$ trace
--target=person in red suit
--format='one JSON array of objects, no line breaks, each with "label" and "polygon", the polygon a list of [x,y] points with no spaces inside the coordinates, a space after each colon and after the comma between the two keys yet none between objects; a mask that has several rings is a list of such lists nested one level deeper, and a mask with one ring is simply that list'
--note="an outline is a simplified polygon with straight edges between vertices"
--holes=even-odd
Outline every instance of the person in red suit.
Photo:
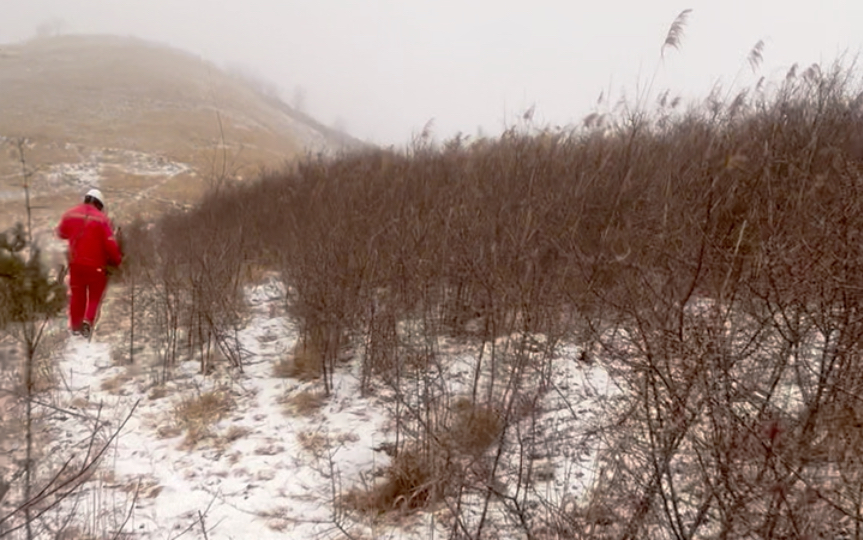
[{"label": "person in red suit", "polygon": [[95,322],[98,316],[100,305],[108,280],[106,271],[109,266],[116,267],[122,263],[122,255],[114,234],[111,222],[104,212],[104,197],[98,189],[92,189],[84,196],[84,202],[68,210],[62,217],[56,231],[57,235],[68,242],[69,293],[69,325],[73,333],[89,339]]}]

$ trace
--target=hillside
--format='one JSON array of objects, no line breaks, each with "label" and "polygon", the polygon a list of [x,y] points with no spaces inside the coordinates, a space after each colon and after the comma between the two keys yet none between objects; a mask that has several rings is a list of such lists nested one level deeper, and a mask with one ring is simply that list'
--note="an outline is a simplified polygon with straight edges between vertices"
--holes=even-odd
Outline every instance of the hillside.
[{"label": "hillside", "polygon": [[21,165],[15,141],[26,137],[25,159],[33,171],[37,226],[47,224],[63,206],[75,201],[84,187],[96,185],[112,198],[111,210],[117,217],[142,211],[164,209],[167,202],[186,202],[196,199],[209,180],[227,175],[241,177],[253,176],[262,167],[278,166],[308,152],[333,152],[359,145],[356,140],[326,127],[262,91],[257,83],[229,73],[192,55],[165,46],[130,38],[106,36],[62,36],[0,46],[0,141],[4,147],[0,161],[0,228],[22,217]]}]

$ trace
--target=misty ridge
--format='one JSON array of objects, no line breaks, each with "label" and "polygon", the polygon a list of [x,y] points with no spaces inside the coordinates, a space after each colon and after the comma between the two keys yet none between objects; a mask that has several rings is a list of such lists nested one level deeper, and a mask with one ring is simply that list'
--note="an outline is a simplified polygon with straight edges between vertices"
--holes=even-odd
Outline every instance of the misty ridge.
[{"label": "misty ridge", "polygon": [[[530,110],[499,136],[435,139],[431,124],[402,149],[372,147],[325,127],[279,100],[275,90],[245,73],[224,74],[180,52],[123,38],[54,35],[0,52],[0,134],[9,151],[0,163],[0,194],[23,187],[26,198],[0,199],[5,215],[28,224],[1,238],[0,259],[13,268],[34,268],[28,278],[0,277],[5,408],[0,442],[13,458],[0,464],[0,536],[31,538],[173,537],[172,529],[203,538],[256,537],[527,539],[863,538],[863,318],[859,317],[863,288],[863,89],[853,62],[792,68],[775,82],[763,77],[752,88],[715,92],[691,104],[648,83],[631,102],[603,99],[578,127],[539,126]],[[33,245],[52,250],[46,231],[57,210],[78,196],[84,182],[112,196],[111,216],[123,222],[124,265],[115,273],[94,344],[67,337],[56,300],[57,279]],[[657,62],[672,62],[687,25],[688,9],[671,22]],[[758,74],[765,46],[758,41],[741,63]],[[54,80],[64,93],[43,110],[35,105]]]},{"label": "misty ridge", "polygon": [[[3,45],[0,60],[0,131],[9,145],[18,137],[27,138],[27,150],[35,170],[29,190],[43,210],[35,212],[39,231],[87,187],[97,186],[115,195],[115,213],[120,218],[195,202],[214,176],[241,178],[254,176],[263,168],[278,167],[300,156],[361,147],[364,143],[327,127],[281,101],[263,81],[236,68],[228,72],[183,51],[130,37],[61,35],[36,38],[20,44]],[[23,196],[20,186],[20,165],[14,153],[0,154],[0,227],[12,226]]]}]

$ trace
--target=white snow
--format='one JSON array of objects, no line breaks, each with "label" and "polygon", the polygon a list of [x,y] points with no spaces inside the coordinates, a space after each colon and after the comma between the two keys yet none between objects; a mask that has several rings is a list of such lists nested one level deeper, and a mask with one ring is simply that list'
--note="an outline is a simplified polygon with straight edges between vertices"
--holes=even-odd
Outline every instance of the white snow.
[{"label": "white snow", "polygon": [[128,175],[170,178],[192,171],[191,165],[172,161],[162,156],[142,152],[112,148],[106,148],[93,152],[88,156],[75,163],[61,163],[51,166],[47,172],[49,180],[54,183],[69,184],[80,187],[98,186],[106,172],[110,169]]},{"label": "white snow", "polygon": [[[57,519],[71,512],[88,516],[89,533],[115,532],[129,515],[123,530],[140,538],[203,538],[202,526],[210,539],[335,538],[342,536],[334,524],[333,492],[361,484],[372,471],[389,462],[385,454],[372,450],[387,438],[386,391],[373,398],[360,397],[358,360],[351,361],[335,373],[333,393],[318,412],[307,416],[286,413],[284,397],[319,387],[319,383],[277,378],[272,375],[272,364],[293,346],[298,336],[289,319],[272,315],[271,303],[282,301],[284,289],[273,280],[247,292],[253,316],[239,336],[246,355],[243,372],[221,372],[204,377],[195,361],[178,365],[162,389],[158,385],[161,367],[114,365],[110,346],[97,331],[91,344],[79,338],[70,338],[57,362],[62,381],[55,405],[74,410],[83,416],[51,420],[52,452],[57,456],[87,447],[96,422],[108,423],[101,440],[136,408],[104,457],[101,472],[56,510]],[[554,387],[543,398],[539,422],[545,431],[582,430],[594,420],[614,387],[604,369],[575,362],[577,348],[568,348],[554,363]],[[576,434],[542,450],[554,476],[534,487],[546,501],[559,505],[582,496],[594,481],[598,443]],[[230,414],[211,429],[213,436],[190,449],[183,444],[184,436],[174,431],[172,411],[179,401],[213,390],[227,392],[236,404]],[[434,512],[418,513],[396,521],[340,518],[343,526],[375,538],[413,538],[445,537],[449,531]],[[476,351],[449,350],[453,391],[458,391],[468,374],[458,359]],[[519,538],[517,531],[499,538]],[[309,441],[319,442],[310,452]]]},{"label": "white snow", "polygon": [[76,163],[63,163],[52,166],[49,170],[49,178],[55,181],[66,183],[82,187],[99,186],[102,177],[103,165],[94,159],[86,162]]}]

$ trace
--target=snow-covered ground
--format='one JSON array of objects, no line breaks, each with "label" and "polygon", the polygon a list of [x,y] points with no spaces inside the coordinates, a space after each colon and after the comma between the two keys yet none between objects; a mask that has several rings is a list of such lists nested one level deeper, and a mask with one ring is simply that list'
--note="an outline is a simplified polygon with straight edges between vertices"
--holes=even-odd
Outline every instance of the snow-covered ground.
[{"label": "snow-covered ground", "polygon": [[135,151],[113,148],[106,148],[93,152],[76,163],[62,163],[51,166],[47,175],[51,185],[70,185],[78,187],[98,187],[105,173],[109,170],[132,176],[158,177],[169,178],[192,171],[191,165],[175,162],[161,156]]},{"label": "snow-covered ground", "polygon": [[[390,439],[386,391],[362,398],[358,359],[345,364],[335,373],[333,393],[317,411],[303,415],[286,407],[286,399],[307,390],[318,391],[320,383],[274,377],[273,365],[290,351],[298,337],[289,319],[273,314],[272,305],[282,302],[282,290],[272,281],[249,291],[252,316],[239,337],[246,354],[243,373],[223,371],[204,377],[197,362],[182,362],[165,380],[159,366],[119,365],[112,358],[112,342],[120,338],[96,333],[92,342],[73,337],[66,342],[56,362],[61,381],[53,404],[75,415],[52,416],[48,426],[51,456],[81,455],[104,443],[111,432],[123,426],[107,448],[98,473],[47,516],[58,526],[71,514],[82,533],[112,536],[119,529],[135,538],[171,539],[196,537],[213,539],[344,538],[336,522],[357,537],[414,539],[448,536],[449,530],[437,510],[397,518],[335,515],[334,494],[362,484],[389,461],[387,455],[374,449]],[[581,437],[615,389],[603,367],[575,362],[579,349],[569,346],[555,362],[552,388],[542,398],[537,430],[557,435],[539,451],[537,467],[546,470],[532,488],[542,499],[559,507],[581,498],[594,482],[598,445]],[[190,445],[173,412],[179,404],[210,392],[218,392],[234,404],[228,414]],[[469,370],[459,362],[471,354],[470,349],[450,351],[448,366],[455,392]],[[91,437],[95,426],[103,426],[94,445]],[[510,536],[497,534],[501,538],[522,538],[514,527]]]}]

